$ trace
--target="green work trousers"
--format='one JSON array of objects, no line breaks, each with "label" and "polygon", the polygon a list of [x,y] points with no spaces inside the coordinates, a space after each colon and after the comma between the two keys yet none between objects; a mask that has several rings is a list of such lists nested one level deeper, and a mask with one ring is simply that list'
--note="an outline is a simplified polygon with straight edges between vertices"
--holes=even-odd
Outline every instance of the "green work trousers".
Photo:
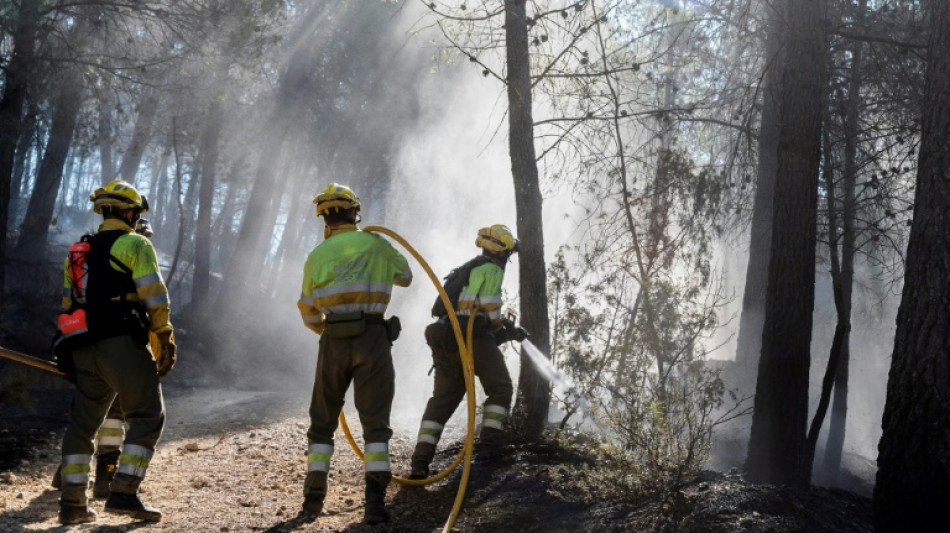
[{"label": "green work trousers", "polygon": [[338,426],[338,418],[343,406],[345,394],[351,382],[354,384],[354,398],[364,435],[364,441],[368,443],[388,442],[392,435],[390,424],[390,413],[395,387],[395,374],[391,354],[391,343],[385,326],[377,324],[367,324],[363,334],[346,338],[330,338],[328,334],[321,335],[316,373],[310,408],[311,425],[308,431],[309,444],[333,444],[334,434]]},{"label": "green work trousers", "polygon": [[[440,426],[435,435],[441,434],[441,428],[451,417],[466,393],[463,370],[456,339],[450,324],[446,321],[439,321],[428,326],[425,333],[427,342],[431,348],[435,371],[433,396],[428,400],[423,417],[424,422],[435,423]],[[507,410],[510,405],[513,393],[512,381],[502,353],[495,343],[494,338],[487,327],[476,322],[473,331],[473,354],[474,370],[486,394],[485,406],[496,406]],[[419,442],[413,455],[413,460],[429,464],[435,452],[435,442]],[[504,435],[501,430],[483,425],[481,437],[484,444],[498,444]]]},{"label": "green work trousers", "polygon": [[[162,433],[165,417],[164,403],[154,361],[146,346],[135,343],[128,334],[101,340],[74,351],[76,387],[68,424],[63,439],[62,452],[65,465],[73,465],[72,472],[82,473],[81,462],[76,460],[87,455],[90,459],[95,450],[95,436],[115,400],[120,403],[128,428],[125,437],[124,445],[153,451]],[[86,505],[85,491],[88,480],[82,482],[80,476],[63,476],[62,503],[69,505]],[[117,476],[113,484],[114,491],[135,493],[147,463],[140,468],[141,476]]]}]

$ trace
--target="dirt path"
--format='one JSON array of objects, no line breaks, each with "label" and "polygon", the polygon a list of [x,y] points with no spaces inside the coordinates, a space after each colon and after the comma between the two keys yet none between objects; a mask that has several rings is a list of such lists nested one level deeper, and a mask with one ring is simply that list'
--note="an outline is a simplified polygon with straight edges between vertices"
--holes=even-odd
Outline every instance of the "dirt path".
[{"label": "dirt path", "polygon": [[[339,433],[332,463],[331,490],[323,515],[313,524],[296,518],[301,502],[305,465],[306,399],[271,393],[210,391],[167,395],[168,424],[142,488],[143,499],[164,511],[163,522],[156,524],[131,523],[125,518],[101,513],[97,524],[62,528],[57,524],[58,492],[48,487],[59,457],[57,440],[53,439],[11,470],[0,474],[0,531],[85,530],[108,526],[107,531],[125,531],[141,528],[169,531],[430,531],[441,526],[449,512],[458,482],[446,481],[428,489],[403,489],[393,483],[389,493],[393,515],[392,524],[373,527],[362,525],[363,485],[362,464]],[[413,442],[403,434],[392,440],[392,460],[395,473],[405,473]],[[103,501],[93,500],[94,509],[101,511]]]}]

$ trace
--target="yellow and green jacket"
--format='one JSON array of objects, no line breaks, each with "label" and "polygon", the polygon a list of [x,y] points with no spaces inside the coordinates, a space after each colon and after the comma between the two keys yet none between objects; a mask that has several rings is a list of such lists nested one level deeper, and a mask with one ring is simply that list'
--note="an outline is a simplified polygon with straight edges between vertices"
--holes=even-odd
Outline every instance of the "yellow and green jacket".
[{"label": "yellow and green jacket", "polygon": [[[117,260],[131,270],[136,293],[132,298],[143,304],[147,310],[150,331],[156,334],[173,331],[173,327],[170,321],[170,302],[167,288],[162,279],[155,250],[148,238],[138,234],[121,219],[106,219],[97,231],[123,230],[129,233],[119,237],[111,247],[110,254]],[[64,284],[62,300],[62,307],[66,310],[73,308],[72,280],[69,274],[69,260],[67,259],[64,266]],[[113,265],[114,270],[122,272],[119,268]]]},{"label": "yellow and green jacket", "polygon": [[306,327],[318,333],[322,333],[325,315],[333,313],[346,313],[360,311],[367,313],[384,313],[391,298],[392,285],[409,286],[413,277],[406,259],[384,238],[358,229],[354,224],[328,229],[326,239],[311,251],[305,263],[301,295],[297,304]]},{"label": "yellow and green jacket", "polygon": [[459,296],[457,314],[461,316],[470,316],[477,309],[486,314],[489,320],[490,328],[494,330],[502,326],[501,321],[501,312],[502,302],[501,289],[504,276],[504,270],[494,262],[489,261],[471,270],[469,277],[468,284],[464,286]]}]

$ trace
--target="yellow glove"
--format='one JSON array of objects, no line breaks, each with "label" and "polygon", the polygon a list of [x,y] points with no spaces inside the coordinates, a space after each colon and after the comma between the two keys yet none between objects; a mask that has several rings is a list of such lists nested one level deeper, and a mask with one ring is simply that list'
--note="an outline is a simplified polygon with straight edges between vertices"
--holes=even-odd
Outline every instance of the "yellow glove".
[{"label": "yellow glove", "polygon": [[158,377],[162,378],[168,374],[174,366],[177,360],[177,348],[174,341],[173,331],[168,330],[157,334],[160,346],[159,352],[156,356],[157,371]]}]

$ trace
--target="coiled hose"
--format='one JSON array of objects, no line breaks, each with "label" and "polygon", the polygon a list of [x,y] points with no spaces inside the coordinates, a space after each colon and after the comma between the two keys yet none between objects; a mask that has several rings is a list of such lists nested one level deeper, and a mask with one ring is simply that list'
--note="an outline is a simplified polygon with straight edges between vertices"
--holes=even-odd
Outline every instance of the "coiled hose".
[{"label": "coiled hose", "polygon": [[[385,234],[400,244],[415,258],[425,271],[435,286],[444,305],[459,347],[466,389],[468,418],[466,439],[463,446],[455,460],[442,471],[426,479],[414,480],[393,476],[393,480],[399,484],[411,486],[424,486],[441,480],[450,474],[464,460],[463,472],[453,507],[443,529],[443,533],[448,533],[452,528],[460,510],[470,473],[475,429],[475,399],[473,351],[473,320],[469,320],[464,338],[453,306],[438,277],[419,253],[401,236],[388,228],[377,226],[367,226],[364,231]],[[352,436],[342,410],[339,417],[340,425],[347,440],[355,453],[362,459],[364,454]]]}]

